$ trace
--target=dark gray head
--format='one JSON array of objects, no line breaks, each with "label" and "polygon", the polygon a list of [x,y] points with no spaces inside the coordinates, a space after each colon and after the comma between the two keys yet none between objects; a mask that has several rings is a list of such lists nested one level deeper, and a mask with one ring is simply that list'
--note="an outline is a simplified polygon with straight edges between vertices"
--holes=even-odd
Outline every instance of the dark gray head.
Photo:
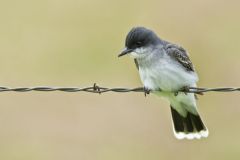
[{"label": "dark gray head", "polygon": [[131,29],[126,38],[125,43],[125,47],[126,47],[123,52],[119,54],[119,57],[127,54],[133,52],[135,52],[135,54],[144,54],[139,52],[146,52],[148,47],[153,46],[158,44],[160,40],[156,34],[152,31],[146,28],[142,27],[136,27],[132,29]]}]

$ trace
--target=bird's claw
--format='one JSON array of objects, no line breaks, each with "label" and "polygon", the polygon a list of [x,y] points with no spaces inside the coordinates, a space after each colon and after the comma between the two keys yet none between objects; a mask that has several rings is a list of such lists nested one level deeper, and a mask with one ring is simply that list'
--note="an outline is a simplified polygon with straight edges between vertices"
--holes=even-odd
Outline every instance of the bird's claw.
[{"label": "bird's claw", "polygon": [[189,91],[189,87],[187,86],[185,86],[181,88],[173,94],[176,96],[180,93],[178,92],[182,92],[186,95],[187,95]]},{"label": "bird's claw", "polygon": [[152,91],[144,86],[144,89],[143,87],[145,97],[148,95],[146,94],[150,94],[150,91]]}]

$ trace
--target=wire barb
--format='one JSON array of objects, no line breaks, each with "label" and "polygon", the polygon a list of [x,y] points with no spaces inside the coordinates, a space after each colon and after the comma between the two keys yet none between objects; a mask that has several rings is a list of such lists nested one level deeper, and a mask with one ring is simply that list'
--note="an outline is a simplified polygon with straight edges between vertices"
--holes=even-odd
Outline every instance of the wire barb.
[{"label": "wire barb", "polygon": [[[133,92],[142,92],[146,94],[146,88],[142,87],[132,88],[120,88],[122,87],[115,88],[99,87],[95,82],[94,85],[90,87],[85,87],[81,88],[77,87],[19,87],[15,88],[5,87],[0,87],[0,92],[27,92],[34,91],[49,92],[53,91],[72,92],[82,92],[97,93],[99,94],[109,92],[116,92],[120,93]],[[222,87],[224,88],[204,88],[188,87],[188,89],[181,89],[178,91],[177,92],[189,93],[193,93],[202,95],[205,92],[229,92],[240,91],[240,88]],[[150,90],[149,89],[147,93],[149,93],[152,91]],[[176,91],[172,92],[175,93],[176,93]]]}]

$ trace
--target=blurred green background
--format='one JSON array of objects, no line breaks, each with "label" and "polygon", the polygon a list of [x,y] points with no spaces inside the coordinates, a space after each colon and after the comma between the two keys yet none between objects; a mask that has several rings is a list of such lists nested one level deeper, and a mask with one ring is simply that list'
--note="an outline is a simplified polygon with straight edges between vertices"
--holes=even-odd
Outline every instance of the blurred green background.
[{"label": "blurred green background", "polygon": [[[113,87],[134,87],[141,86],[138,74],[132,59],[128,57],[118,59],[117,55],[123,47],[126,34],[134,26],[145,26],[154,30],[164,39],[180,44],[187,49],[200,77],[199,87],[240,86],[239,62],[240,54],[240,20],[240,1],[236,0],[169,1],[165,0],[131,1],[123,0],[119,1],[109,0],[96,1],[86,0],[43,0],[39,1],[23,0],[1,0],[0,5],[0,85],[5,86],[17,87],[24,86],[90,86],[95,82],[102,86]],[[207,93],[198,100],[199,109],[210,131],[210,136],[206,139],[190,141],[185,140],[181,141],[175,139],[172,130],[169,103],[163,99],[152,95],[145,97],[140,93],[108,93],[100,95],[87,93],[37,92],[20,93],[6,92],[0,94],[0,159],[7,160],[41,160],[69,160],[124,160],[191,159],[198,160],[216,159],[220,160],[240,158],[240,105],[239,93]]]}]

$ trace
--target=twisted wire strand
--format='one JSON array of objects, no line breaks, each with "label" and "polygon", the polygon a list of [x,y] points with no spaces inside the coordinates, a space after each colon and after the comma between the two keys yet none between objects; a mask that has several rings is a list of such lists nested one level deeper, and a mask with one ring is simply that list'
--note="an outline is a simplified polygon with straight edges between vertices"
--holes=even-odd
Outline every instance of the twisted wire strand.
[{"label": "twisted wire strand", "polygon": [[[147,90],[143,87],[131,88],[125,88],[119,87],[113,88],[101,87],[97,85],[95,82],[93,86],[80,88],[81,87],[19,87],[15,88],[5,87],[0,87],[0,92],[25,92],[36,91],[49,92],[53,91],[72,92],[83,92],[96,93],[115,92],[121,93],[132,92],[142,92],[146,94],[147,93],[151,92],[151,90]],[[240,88],[225,87],[215,88],[205,88],[187,87],[189,88],[185,88],[175,92],[193,93],[200,94],[201,94],[205,92],[229,92],[240,91]],[[160,91],[162,90],[157,90]]]}]

